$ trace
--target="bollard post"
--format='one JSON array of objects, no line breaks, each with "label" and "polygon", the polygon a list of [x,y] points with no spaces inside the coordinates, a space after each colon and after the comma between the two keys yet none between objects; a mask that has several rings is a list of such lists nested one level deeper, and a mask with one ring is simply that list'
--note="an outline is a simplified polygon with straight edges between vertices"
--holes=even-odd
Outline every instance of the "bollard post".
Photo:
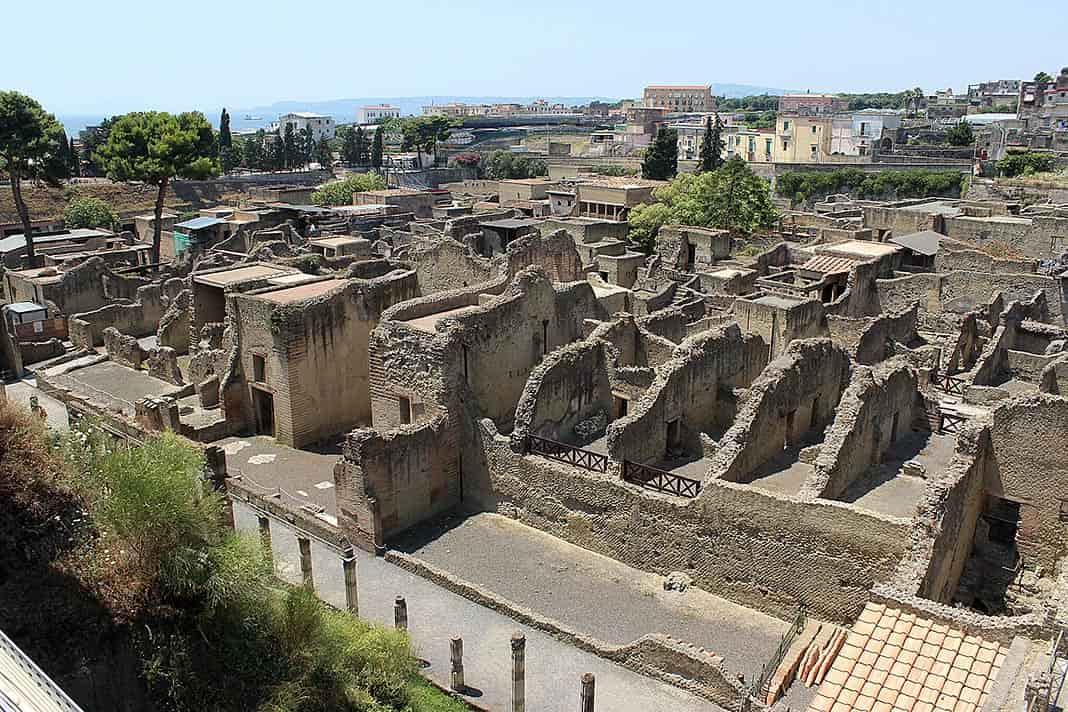
[{"label": "bollard post", "polygon": [[354,558],[343,561],[343,567],[347,607],[349,611],[358,616],[359,614],[357,567],[357,560]]},{"label": "bollard post", "polygon": [[462,638],[458,637],[450,639],[450,650],[451,666],[450,685],[451,689],[458,692],[462,692],[465,688],[464,673],[462,658],[463,654],[463,643]]},{"label": "bollard post", "polygon": [[592,673],[584,673],[581,679],[581,703],[580,712],[594,712],[594,700],[595,678]]},{"label": "bollard post", "polygon": [[525,638],[520,632],[514,632],[511,637],[512,667],[512,712],[525,712]]},{"label": "bollard post", "polygon": [[405,597],[397,595],[395,599],[394,606],[394,610],[395,628],[399,630],[408,630],[408,617]]}]

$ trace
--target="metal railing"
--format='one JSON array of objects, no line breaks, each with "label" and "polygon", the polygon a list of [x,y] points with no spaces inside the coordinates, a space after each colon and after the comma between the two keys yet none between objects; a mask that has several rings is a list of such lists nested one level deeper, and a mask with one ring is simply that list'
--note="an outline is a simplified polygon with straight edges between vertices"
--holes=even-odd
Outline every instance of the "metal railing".
[{"label": "metal railing", "polygon": [[750,689],[751,694],[764,701],[768,693],[771,680],[781,664],[787,652],[794,641],[801,633],[807,621],[807,617],[803,606],[799,606],[797,613],[789,628],[784,634],[771,658],[762,667],[760,675],[754,682]]},{"label": "metal railing", "polygon": [[699,494],[701,489],[701,482],[684,476],[679,475],[647,465],[623,460],[622,479],[645,488],[682,497],[693,498]]},{"label": "metal railing", "polygon": [[529,434],[526,439],[526,449],[529,454],[535,454],[591,471],[601,473],[607,473],[608,456],[568,444]]}]

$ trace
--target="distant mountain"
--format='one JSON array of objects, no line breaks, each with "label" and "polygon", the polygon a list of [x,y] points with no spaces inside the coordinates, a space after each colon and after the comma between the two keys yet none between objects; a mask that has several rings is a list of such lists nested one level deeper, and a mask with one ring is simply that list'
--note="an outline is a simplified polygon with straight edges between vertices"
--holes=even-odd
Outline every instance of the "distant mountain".
[{"label": "distant mountain", "polygon": [[[391,104],[400,108],[402,115],[420,115],[424,105],[461,102],[470,104],[487,103],[529,103],[539,98],[552,103],[562,103],[568,105],[583,105],[595,100],[615,101],[606,97],[502,96],[462,96],[440,95],[413,97],[374,97],[352,98],[321,101],[280,101],[264,106],[230,110],[231,126],[235,128],[255,128],[266,124],[285,113],[297,111],[307,111],[333,116],[340,124],[355,121],[357,110],[362,106],[374,104]],[[258,117],[258,119],[246,120],[245,116]]]},{"label": "distant mountain", "polygon": [[[391,104],[400,108],[403,115],[420,115],[424,105],[461,102],[470,104],[489,103],[515,103],[526,104],[538,99],[569,105],[585,105],[592,101],[615,102],[618,98],[599,96],[481,96],[438,95],[413,97],[369,97],[314,101],[283,100],[268,105],[240,108],[230,108],[231,128],[237,130],[262,128],[282,114],[297,111],[309,111],[333,116],[338,123],[354,122],[359,107],[372,104]],[[742,84],[716,83],[711,86],[713,94],[730,98],[761,94],[780,95],[789,90]],[[64,124],[69,135],[75,136],[87,126],[99,123],[105,115],[59,115],[59,120]],[[213,124],[217,124],[221,107],[212,106],[199,108]],[[640,98],[640,93],[625,98]]]},{"label": "distant mountain", "polygon": [[727,98],[738,98],[746,96],[755,96],[765,94],[776,96],[780,96],[794,90],[788,90],[751,85],[741,84],[718,83],[712,85],[712,93],[717,96],[723,96]]}]

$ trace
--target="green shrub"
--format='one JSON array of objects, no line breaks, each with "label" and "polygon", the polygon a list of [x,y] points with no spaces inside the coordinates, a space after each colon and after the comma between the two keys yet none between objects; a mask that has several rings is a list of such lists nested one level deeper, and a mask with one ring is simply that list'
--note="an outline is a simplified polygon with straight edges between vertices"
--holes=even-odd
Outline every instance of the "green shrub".
[{"label": "green shrub", "polygon": [[113,228],[118,221],[118,216],[108,203],[96,197],[78,197],[71,200],[64,211],[64,224],[67,229],[90,228]]},{"label": "green shrub", "polygon": [[790,198],[795,204],[813,200],[821,200],[835,193],[848,193],[859,199],[896,199],[917,198],[930,196],[959,197],[964,175],[961,171],[951,170],[934,171],[921,169],[868,172],[858,168],[844,168],[831,171],[790,171],[776,178],[776,192],[781,196]]},{"label": "green shrub", "polygon": [[331,206],[352,205],[354,193],[383,189],[387,186],[382,176],[377,173],[355,173],[348,176],[342,180],[324,184],[311,194],[311,201],[317,205]]},{"label": "green shrub", "polygon": [[1024,176],[1051,171],[1055,165],[1055,157],[1051,154],[1031,152],[1023,152],[1019,153],[1009,153],[997,162],[997,167],[1001,175],[1008,177]]}]

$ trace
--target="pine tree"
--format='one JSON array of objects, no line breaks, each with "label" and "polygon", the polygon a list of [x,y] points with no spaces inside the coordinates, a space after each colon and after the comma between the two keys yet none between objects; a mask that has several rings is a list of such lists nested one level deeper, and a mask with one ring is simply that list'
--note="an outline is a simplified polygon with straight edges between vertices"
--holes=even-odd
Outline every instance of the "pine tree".
[{"label": "pine tree", "polygon": [[376,170],[381,169],[383,162],[383,154],[384,150],[383,143],[383,131],[381,127],[375,129],[371,150],[371,165]]},{"label": "pine tree", "polygon": [[676,130],[664,127],[660,127],[652,144],[646,151],[642,166],[642,174],[644,178],[656,180],[669,180],[677,174],[678,146],[678,135]]},{"label": "pine tree", "polygon": [[226,109],[223,107],[220,119],[219,142],[220,149],[230,147],[232,144],[232,137],[230,127],[230,117]]}]

